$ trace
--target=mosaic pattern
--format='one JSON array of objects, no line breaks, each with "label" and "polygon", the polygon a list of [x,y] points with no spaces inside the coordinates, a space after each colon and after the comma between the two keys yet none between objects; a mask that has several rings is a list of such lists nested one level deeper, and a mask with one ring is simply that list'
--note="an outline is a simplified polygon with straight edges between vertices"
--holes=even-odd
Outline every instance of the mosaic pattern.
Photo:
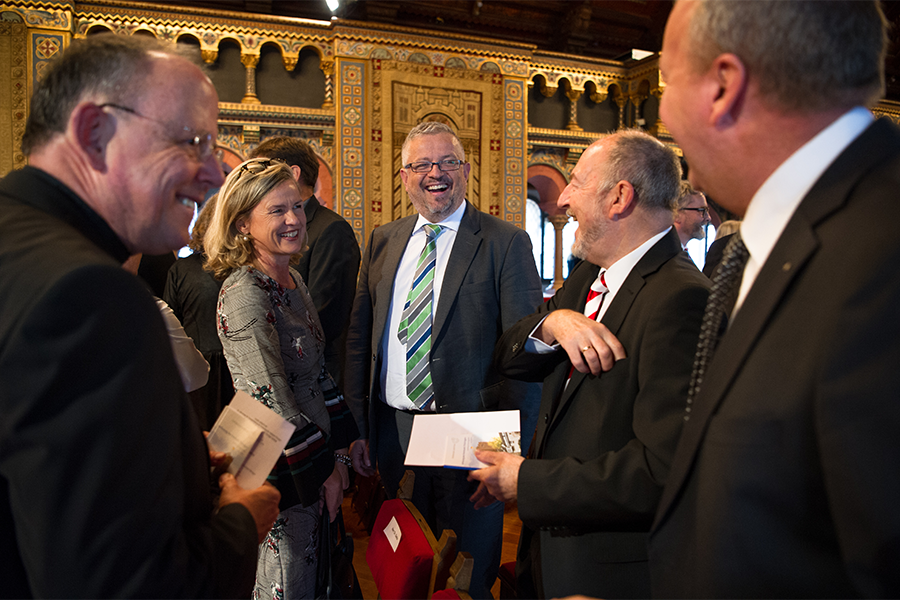
[{"label": "mosaic pattern", "polygon": [[[526,194],[524,167],[526,160],[526,95],[525,82],[520,80],[507,80],[504,85],[504,119],[505,127],[503,145],[504,149],[505,171],[503,190],[505,206],[504,219],[520,226],[524,226],[524,201]],[[494,214],[493,204],[490,211]]]},{"label": "mosaic pattern", "polygon": [[365,179],[366,165],[365,147],[366,115],[363,102],[365,94],[365,62],[344,59],[339,61],[338,74],[337,115],[336,134],[341,162],[334,168],[336,183],[336,198],[339,202],[340,213],[352,226],[361,245],[364,245],[365,218],[364,209],[366,183]]}]

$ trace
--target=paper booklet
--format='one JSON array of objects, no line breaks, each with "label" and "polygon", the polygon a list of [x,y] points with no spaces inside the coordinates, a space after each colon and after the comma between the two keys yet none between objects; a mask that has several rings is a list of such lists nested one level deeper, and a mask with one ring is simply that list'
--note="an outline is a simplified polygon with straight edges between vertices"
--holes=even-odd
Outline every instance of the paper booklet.
[{"label": "paper booklet", "polygon": [[226,406],[207,437],[208,446],[212,450],[224,452],[231,456],[232,461],[227,471],[235,476],[238,484],[245,489],[253,489],[263,484],[283,451],[296,427],[245,392],[238,390],[230,404]]},{"label": "paper booklet", "polygon": [[405,465],[412,466],[432,466],[467,469],[476,469],[488,466],[474,457],[474,449],[521,453],[520,419],[518,410],[462,413],[436,414],[415,414]]}]

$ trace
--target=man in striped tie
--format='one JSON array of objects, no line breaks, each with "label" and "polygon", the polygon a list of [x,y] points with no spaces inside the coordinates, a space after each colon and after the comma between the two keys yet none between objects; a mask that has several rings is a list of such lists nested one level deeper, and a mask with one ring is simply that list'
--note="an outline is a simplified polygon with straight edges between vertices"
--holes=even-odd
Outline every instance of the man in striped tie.
[{"label": "man in striped tie", "polygon": [[579,222],[572,253],[583,259],[550,301],[506,331],[495,349],[500,372],[510,377],[544,382],[542,403],[530,458],[479,451],[477,457],[493,466],[473,472],[472,477],[483,482],[475,496],[476,506],[486,506],[495,500],[516,501],[523,525],[517,564],[519,598],[544,598],[580,595],[606,598],[649,597],[650,587],[646,548],[647,536],[681,428],[694,354],[710,284],[682,250],[673,222],[675,203],[679,195],[681,168],[673,151],[641,131],[623,131],[595,142],[582,155],[558,204]]},{"label": "man in striped tie", "polygon": [[[404,461],[414,415],[519,408],[522,412],[522,439],[531,440],[540,398],[539,385],[505,380],[491,366],[492,350],[502,332],[541,303],[541,290],[528,235],[523,230],[482,212],[465,200],[469,170],[461,141],[446,124],[425,121],[411,130],[401,150],[402,166],[400,176],[416,214],[376,227],[365,250],[347,343],[345,395],[363,433],[351,450],[355,469],[363,475],[373,475],[376,464],[387,493],[392,497],[405,470]],[[487,598],[497,574],[501,549],[503,506],[477,511],[469,500],[478,484],[466,481],[466,471],[414,467],[416,477],[413,501],[436,533],[450,527],[458,536],[459,549],[471,553],[475,560],[470,594],[476,598]]]}]

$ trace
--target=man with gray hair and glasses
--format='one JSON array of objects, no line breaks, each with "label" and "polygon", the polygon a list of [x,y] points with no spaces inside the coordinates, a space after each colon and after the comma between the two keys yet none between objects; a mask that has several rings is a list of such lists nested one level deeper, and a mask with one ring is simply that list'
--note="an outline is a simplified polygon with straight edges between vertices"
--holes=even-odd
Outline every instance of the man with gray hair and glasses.
[{"label": "man with gray hair and glasses", "polygon": [[75,41],[44,73],[35,88],[21,148],[31,164],[0,179],[0,423],[0,586],[7,597],[246,597],[253,583],[258,545],[278,514],[279,493],[268,484],[254,490],[242,490],[230,474],[210,482],[210,454],[180,379],[160,313],[144,284],[120,266],[132,253],[163,253],[186,244],[195,205],[224,178],[214,153],[218,113],[216,89],[197,66],[175,53],[174,46],[143,37],[101,35]]},{"label": "man with gray hair and glasses", "polygon": [[707,0],[676,2],[666,27],[660,65],[666,84],[660,115],[684,152],[692,184],[743,220],[716,273],[699,343],[682,434],[651,534],[650,561],[654,597],[900,597],[900,442],[900,238],[896,235],[900,214],[900,131],[887,120],[876,121],[867,108],[883,94],[886,21],[876,1],[811,2]]},{"label": "man with gray hair and glasses", "polygon": [[[393,498],[405,469],[404,462],[414,415],[508,409],[521,409],[522,440],[531,440],[540,392],[537,385],[504,380],[490,364],[494,345],[503,331],[541,303],[541,288],[527,232],[481,211],[465,199],[469,168],[461,141],[448,125],[427,121],[411,129],[402,147],[401,178],[416,214],[376,227],[365,249],[348,337],[345,396],[363,435],[351,448],[354,468],[363,475],[373,475],[376,465],[388,495]],[[436,534],[449,527],[457,534],[459,550],[471,553],[475,562],[470,593],[474,598],[488,598],[498,572],[502,539],[503,505],[477,511],[469,500],[477,485],[467,481],[465,470],[413,467],[416,477],[412,500]]]}]

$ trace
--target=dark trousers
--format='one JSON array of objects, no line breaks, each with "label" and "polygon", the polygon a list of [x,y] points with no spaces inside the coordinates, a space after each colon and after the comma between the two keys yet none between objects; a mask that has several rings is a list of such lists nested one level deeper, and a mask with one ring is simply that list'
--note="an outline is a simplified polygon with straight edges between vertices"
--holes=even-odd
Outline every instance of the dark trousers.
[{"label": "dark trousers", "polygon": [[468,470],[427,467],[408,467],[403,464],[413,420],[412,414],[394,409],[379,401],[376,406],[377,448],[370,450],[376,458],[378,469],[388,497],[395,498],[400,480],[407,469],[416,473],[412,502],[422,514],[435,536],[439,539],[443,529],[451,529],[457,534],[458,550],[469,552],[474,560],[473,576],[469,592],[473,598],[491,598],[490,590],[497,577],[501,553],[504,506],[499,502],[489,507],[477,510],[469,499],[477,488],[477,482],[467,482]]}]

